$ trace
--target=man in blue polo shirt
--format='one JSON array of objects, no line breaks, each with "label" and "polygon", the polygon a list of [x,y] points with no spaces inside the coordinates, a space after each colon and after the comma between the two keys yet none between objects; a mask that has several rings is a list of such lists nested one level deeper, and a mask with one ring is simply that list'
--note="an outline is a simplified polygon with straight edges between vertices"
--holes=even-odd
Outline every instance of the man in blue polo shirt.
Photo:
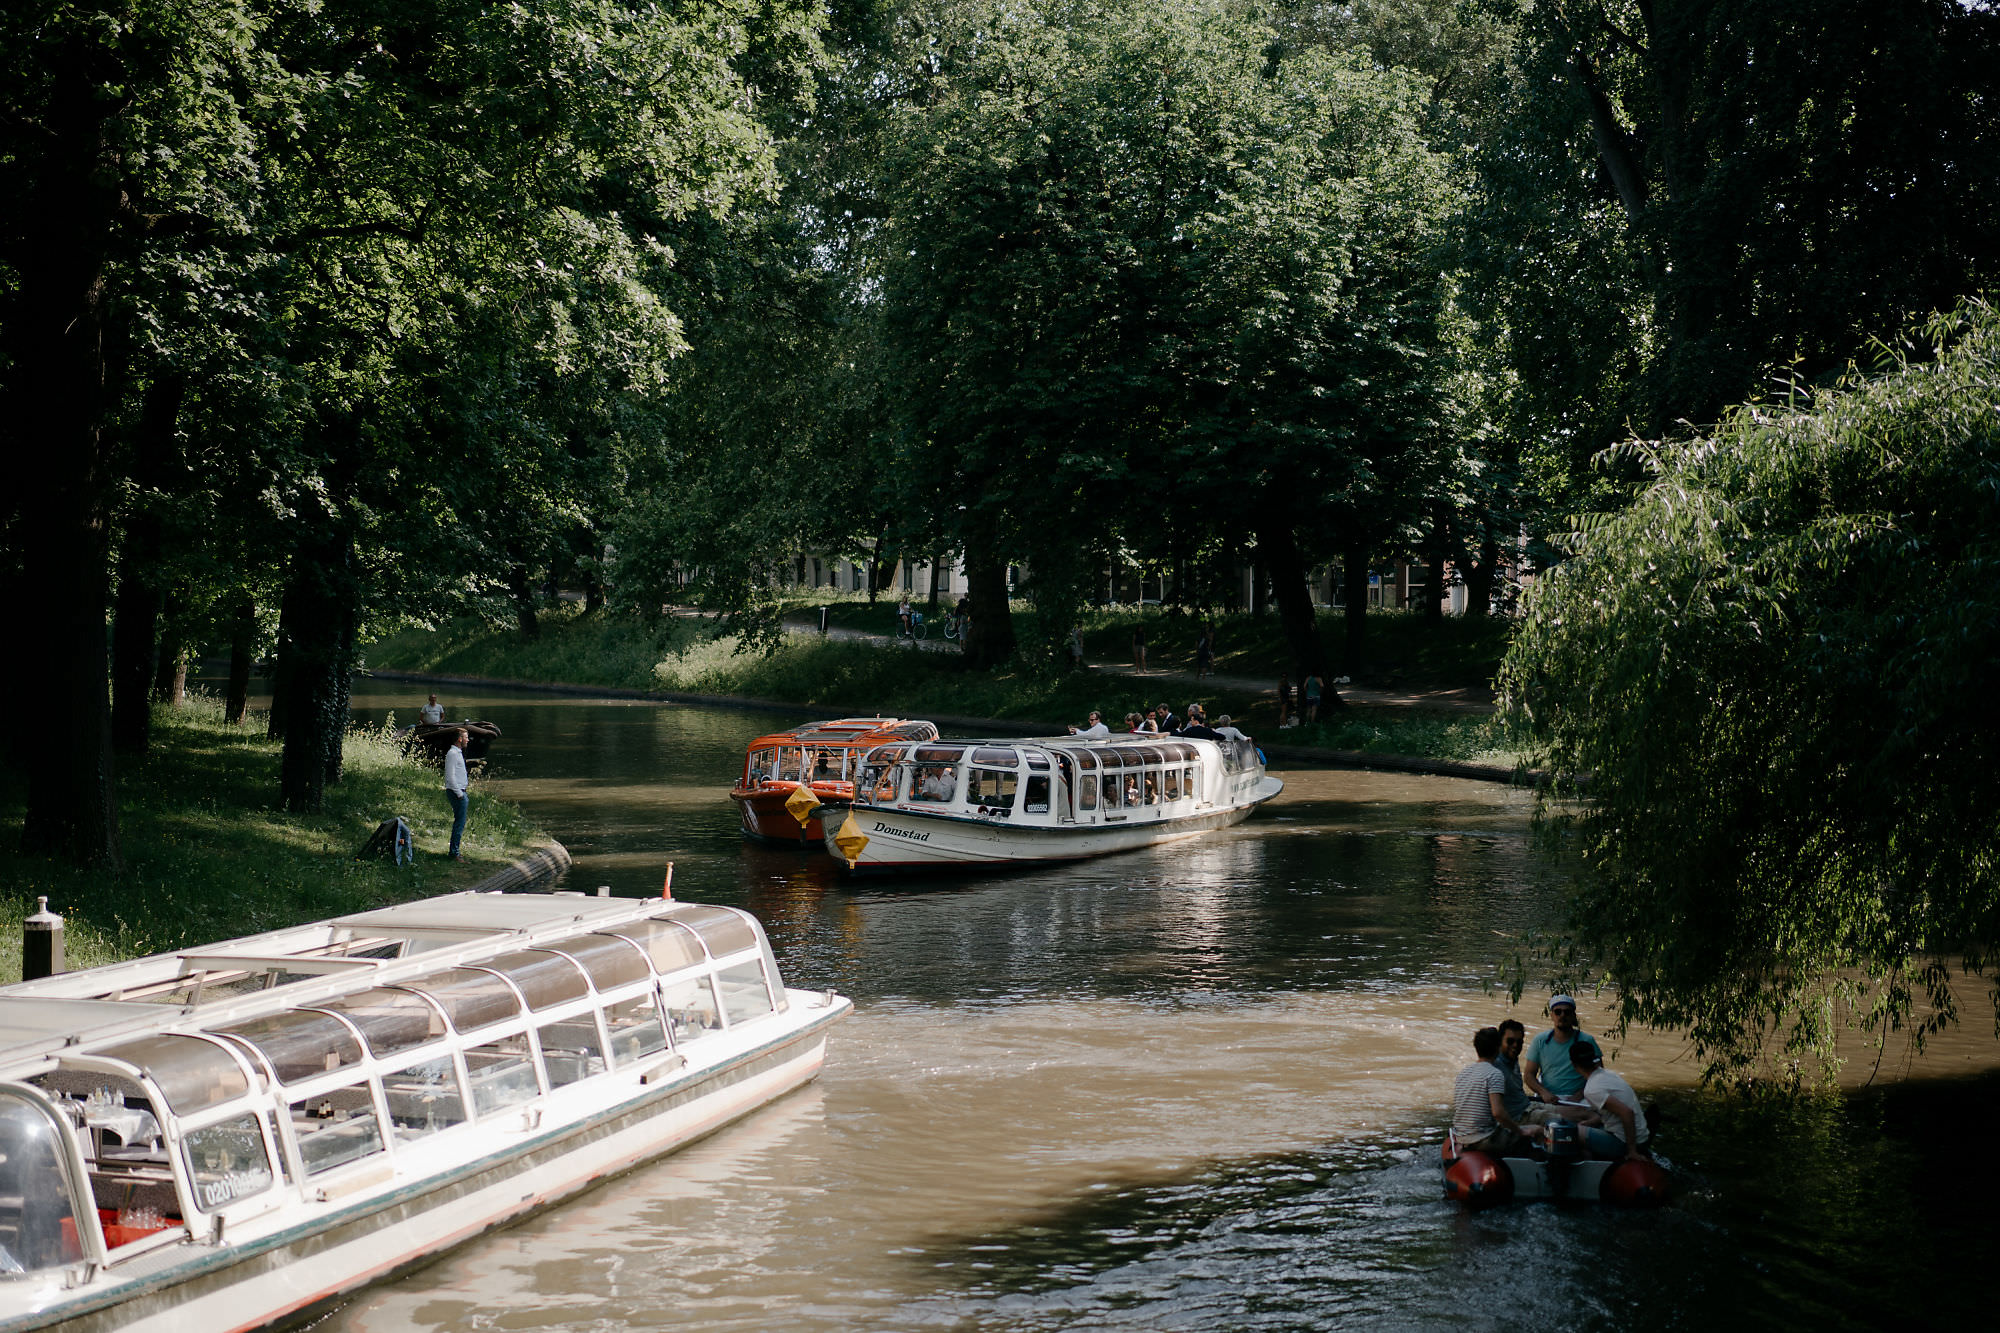
[{"label": "man in blue polo shirt", "polygon": [[1565,994],[1553,996],[1548,1007],[1553,1027],[1535,1036],[1521,1061],[1522,1077],[1527,1090],[1541,1100],[1550,1103],[1561,1099],[1578,1100],[1582,1094],[1586,1076],[1575,1067],[1571,1057],[1572,1048],[1579,1040],[1598,1047],[1596,1040],[1581,1031],[1577,1024],[1575,999]]}]

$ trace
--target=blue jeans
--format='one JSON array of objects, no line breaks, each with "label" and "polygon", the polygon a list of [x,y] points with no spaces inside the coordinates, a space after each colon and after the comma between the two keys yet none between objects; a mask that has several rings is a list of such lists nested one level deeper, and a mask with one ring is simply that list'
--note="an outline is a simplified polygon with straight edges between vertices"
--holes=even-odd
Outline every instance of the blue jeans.
[{"label": "blue jeans", "polygon": [[1590,1154],[1593,1158],[1616,1161],[1625,1158],[1627,1145],[1615,1135],[1595,1126],[1580,1127]]},{"label": "blue jeans", "polygon": [[445,794],[454,814],[454,819],[450,843],[450,855],[455,858],[459,855],[462,837],[466,825],[469,807],[469,800],[467,794],[454,792],[447,789]]}]

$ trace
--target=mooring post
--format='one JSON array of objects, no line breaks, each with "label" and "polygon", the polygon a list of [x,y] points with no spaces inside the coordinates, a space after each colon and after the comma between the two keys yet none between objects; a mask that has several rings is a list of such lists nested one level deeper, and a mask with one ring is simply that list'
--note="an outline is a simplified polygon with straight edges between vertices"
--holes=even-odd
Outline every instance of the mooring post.
[{"label": "mooring post", "polygon": [[65,970],[64,951],[64,918],[48,910],[47,896],[38,896],[38,910],[24,919],[23,952],[23,980],[33,980],[58,974]]}]

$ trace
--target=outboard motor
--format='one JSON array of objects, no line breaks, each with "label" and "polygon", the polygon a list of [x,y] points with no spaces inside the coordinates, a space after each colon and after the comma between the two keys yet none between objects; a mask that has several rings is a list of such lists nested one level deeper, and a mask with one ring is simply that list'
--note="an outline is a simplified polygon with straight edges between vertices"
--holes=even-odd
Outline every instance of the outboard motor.
[{"label": "outboard motor", "polygon": [[1551,1193],[1558,1197],[1567,1197],[1569,1193],[1569,1181],[1572,1167],[1585,1156],[1583,1140],[1577,1123],[1564,1119],[1552,1119],[1545,1128],[1547,1161],[1546,1167]]}]

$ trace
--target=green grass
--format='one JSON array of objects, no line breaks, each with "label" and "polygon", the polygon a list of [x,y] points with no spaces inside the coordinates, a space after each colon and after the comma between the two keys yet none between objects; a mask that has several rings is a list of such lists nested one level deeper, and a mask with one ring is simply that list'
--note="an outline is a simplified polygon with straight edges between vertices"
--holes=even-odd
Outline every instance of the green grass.
[{"label": "green grass", "polygon": [[501,627],[476,617],[463,617],[436,628],[410,626],[366,648],[365,666],[440,675],[465,674],[511,679],[641,689],[658,688],[653,669],[666,655],[703,639],[702,622],[672,617],[649,625],[637,620],[611,617],[602,611],[587,615],[572,607],[558,607],[542,614],[540,638],[525,641],[512,625]]},{"label": "green grass", "polygon": [[1456,760],[1512,767],[1524,761],[1525,752],[1498,717],[1432,713],[1408,709],[1353,706],[1313,725],[1260,733],[1260,738],[1284,745],[1302,745],[1338,750]]},{"label": "green grass", "polygon": [[[321,815],[296,817],[277,810],[278,744],[265,740],[260,718],[238,728],[225,724],[219,702],[194,697],[180,709],[156,708],[152,747],[146,757],[119,762],[118,793],[123,870],[116,874],[87,871],[17,852],[18,836],[10,833],[0,854],[0,912],[16,923],[41,894],[65,917],[66,952],[72,969],[148,953],[192,946],[468,886],[506,864],[543,837],[516,809],[473,788],[464,862],[445,860],[451,822],[437,773],[404,757],[393,739],[376,730],[356,730],[346,738],[344,781],[328,789]],[[414,866],[354,857],[380,819],[402,815],[416,836],[419,855]],[[18,832],[26,795],[19,773],[0,771],[0,823]],[[20,931],[0,929],[0,979],[19,978]]]}]

